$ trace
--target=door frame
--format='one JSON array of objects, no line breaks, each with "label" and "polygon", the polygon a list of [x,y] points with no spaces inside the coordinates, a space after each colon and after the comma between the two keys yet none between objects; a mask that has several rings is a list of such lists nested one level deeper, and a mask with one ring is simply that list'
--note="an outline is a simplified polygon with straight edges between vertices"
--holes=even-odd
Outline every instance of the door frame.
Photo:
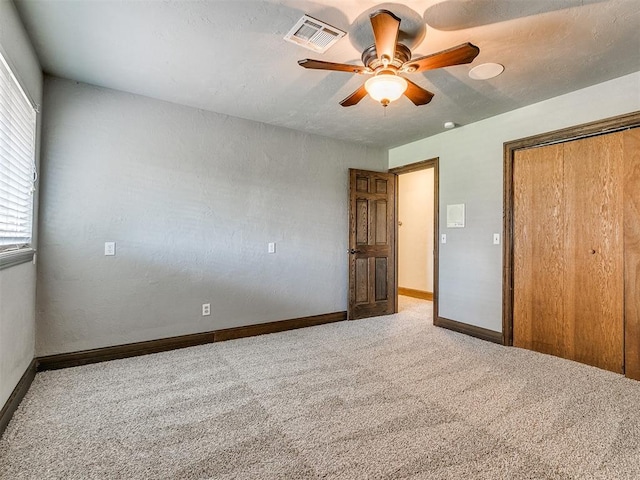
[{"label": "door frame", "polygon": [[[438,318],[439,266],[439,157],[435,157],[427,160],[417,162],[399,167],[392,168],[387,171],[396,175],[395,201],[396,219],[398,218],[399,190],[399,175],[432,168],[434,169],[434,182],[433,186],[434,204],[434,228],[433,271],[433,323],[435,324]],[[396,221],[394,234],[396,239],[395,246],[395,275],[396,279],[395,294],[395,312],[398,311],[398,243],[398,225]]]},{"label": "door frame", "polygon": [[588,123],[504,143],[503,156],[503,280],[503,344],[507,346],[513,346],[513,309],[514,305],[513,290],[513,239],[514,217],[513,165],[516,151],[523,149],[571,141],[593,136],[612,133],[631,128],[640,127],[640,111]]}]

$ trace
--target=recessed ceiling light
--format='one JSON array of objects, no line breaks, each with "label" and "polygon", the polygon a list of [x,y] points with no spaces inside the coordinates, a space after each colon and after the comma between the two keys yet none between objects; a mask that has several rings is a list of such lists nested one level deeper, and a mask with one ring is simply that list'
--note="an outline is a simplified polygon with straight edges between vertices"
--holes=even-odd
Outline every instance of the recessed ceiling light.
[{"label": "recessed ceiling light", "polygon": [[457,125],[454,122],[448,121],[444,123],[444,128],[447,129],[451,129],[455,127]]},{"label": "recessed ceiling light", "polygon": [[469,71],[469,77],[476,80],[485,80],[490,79],[496,77],[501,74],[504,70],[504,66],[500,64],[494,63],[485,63],[476,66]]}]

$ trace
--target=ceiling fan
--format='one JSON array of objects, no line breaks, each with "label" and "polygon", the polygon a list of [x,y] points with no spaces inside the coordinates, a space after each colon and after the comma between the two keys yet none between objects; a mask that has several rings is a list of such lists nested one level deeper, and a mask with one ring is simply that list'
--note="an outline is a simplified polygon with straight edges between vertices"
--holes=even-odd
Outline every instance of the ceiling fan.
[{"label": "ceiling fan", "polygon": [[298,60],[299,65],[305,68],[374,75],[359,88],[339,103],[344,107],[355,105],[368,94],[385,107],[392,101],[396,100],[404,94],[417,106],[429,104],[434,94],[405,78],[399,75],[470,63],[479,53],[479,48],[474,45],[467,43],[433,54],[413,59],[409,48],[397,41],[401,19],[388,10],[378,10],[370,15],[375,43],[364,50],[361,57],[363,66],[335,63],[311,59]]}]

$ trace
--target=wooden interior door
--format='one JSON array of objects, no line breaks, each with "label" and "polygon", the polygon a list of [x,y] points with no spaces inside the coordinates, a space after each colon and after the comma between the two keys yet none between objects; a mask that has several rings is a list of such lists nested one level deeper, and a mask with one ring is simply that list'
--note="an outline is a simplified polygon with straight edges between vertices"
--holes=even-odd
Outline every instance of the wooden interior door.
[{"label": "wooden interior door", "polygon": [[350,169],[349,230],[349,286],[348,319],[363,318],[394,313],[397,309],[395,254],[395,174]]},{"label": "wooden interior door", "polygon": [[623,219],[623,162],[621,134],[611,134],[549,146],[517,151],[514,158],[514,302],[513,335],[514,345],[567,358],[617,372],[624,370],[624,303],[622,223]]},{"label": "wooden interior door", "polygon": [[625,375],[630,378],[640,380],[640,127],[623,132],[624,164],[624,251],[625,325]]},{"label": "wooden interior door", "polygon": [[624,316],[623,251],[623,176],[622,133],[614,133],[564,143],[566,203],[566,255],[564,316],[568,326],[567,347],[570,359],[620,373],[624,372]]},{"label": "wooden interior door", "polygon": [[514,300],[513,345],[519,347],[566,358],[566,338],[563,307],[564,290],[565,231],[563,161],[563,145],[558,145],[520,150],[515,153],[513,171],[514,183],[514,232],[513,236]]}]

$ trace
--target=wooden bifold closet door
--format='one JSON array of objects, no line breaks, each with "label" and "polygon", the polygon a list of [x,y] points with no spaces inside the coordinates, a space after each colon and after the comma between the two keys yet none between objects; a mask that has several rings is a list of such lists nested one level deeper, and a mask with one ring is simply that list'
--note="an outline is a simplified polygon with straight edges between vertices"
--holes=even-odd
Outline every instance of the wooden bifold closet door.
[{"label": "wooden bifold closet door", "polygon": [[513,345],[562,357],[617,372],[624,372],[624,216],[624,133],[620,132],[553,145],[516,151],[513,168],[514,205],[513,256],[514,276]]}]

